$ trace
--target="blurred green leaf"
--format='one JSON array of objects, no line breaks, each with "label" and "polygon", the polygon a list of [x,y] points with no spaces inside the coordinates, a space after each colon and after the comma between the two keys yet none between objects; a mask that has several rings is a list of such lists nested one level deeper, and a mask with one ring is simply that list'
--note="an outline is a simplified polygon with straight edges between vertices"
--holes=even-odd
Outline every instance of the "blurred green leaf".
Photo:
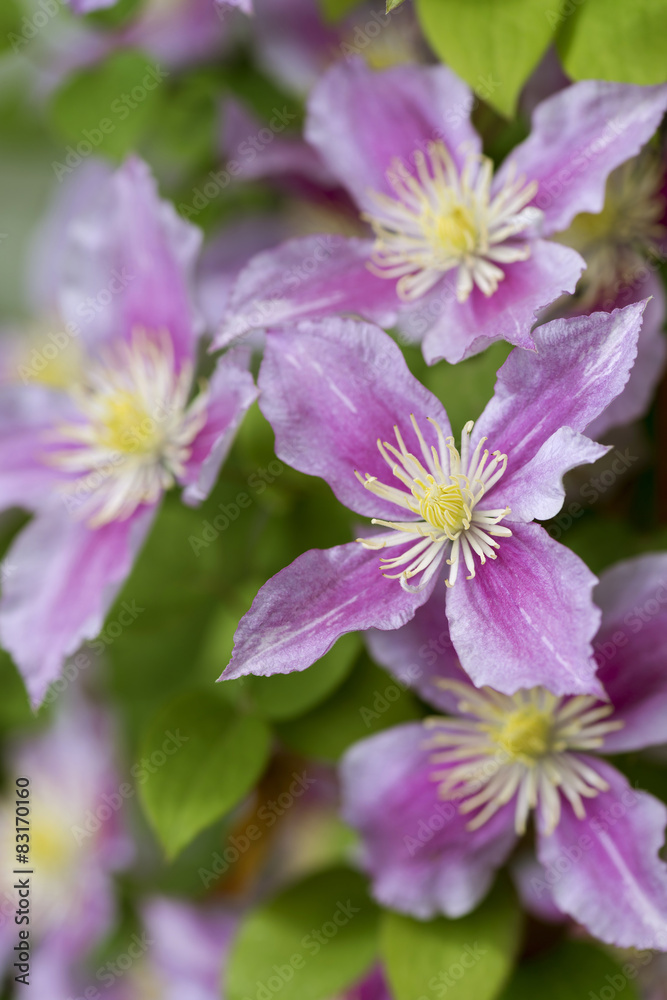
[{"label": "blurred green leaf", "polygon": [[141,758],[136,776],[141,800],[150,821],[171,859],[204,828],[238,804],[251,789],[260,776],[268,760],[271,738],[269,730],[262,721],[251,716],[238,715],[212,692],[189,692],[166,705],[147,728],[141,744]]},{"label": "blurred green leaf", "polygon": [[329,652],[308,669],[290,674],[267,677],[251,676],[247,678],[249,693],[259,713],[270,719],[291,719],[314,707],[338,687],[349,673],[361,649],[361,637],[357,634],[348,634],[340,638]]},{"label": "blurred green leaf", "polygon": [[54,125],[67,145],[59,160],[63,173],[60,179],[90,154],[101,154],[120,159],[134,149],[150,121],[161,98],[161,91],[164,86],[163,75],[168,73],[151,56],[137,51],[124,50],[113,54],[104,61],[71,74],[56,92],[52,100],[51,114]]},{"label": "blurred green leaf", "polygon": [[367,657],[363,655],[350,676],[325,703],[298,719],[276,725],[276,731],[287,746],[303,754],[330,761],[336,761],[351,744],[386,728],[421,717],[418,704],[412,693],[404,689],[384,671],[374,665]]},{"label": "blurred green leaf", "polygon": [[18,0],[4,0],[0,6],[0,52],[9,49],[16,53],[24,53],[31,41],[38,33],[38,29],[31,23],[31,19],[24,15]]},{"label": "blurred green leaf", "polygon": [[667,33],[667,4],[660,0],[589,0],[576,6],[572,12],[561,17],[557,46],[565,70],[574,80],[597,79],[646,85],[664,82],[667,75],[665,44]]},{"label": "blurred green leaf", "polygon": [[381,950],[390,984],[396,1000],[413,1000],[421,996],[443,996],[454,984],[459,1000],[492,1000],[497,997],[513,967],[519,944],[522,926],[521,913],[515,896],[507,883],[501,879],[489,897],[472,913],[454,920],[441,917],[428,921],[421,921],[393,912],[385,912],[381,927]]},{"label": "blurred green leaf", "polygon": [[292,886],[269,903],[250,913],[243,922],[228,959],[226,993],[228,1000],[264,1000],[279,990],[280,1000],[321,1000],[338,995],[362,976],[374,960],[377,944],[377,909],[367,895],[364,878],[347,868],[335,868],[315,874]]},{"label": "blurred green leaf", "polygon": [[[502,995],[500,1000],[534,1000],[538,997],[542,1000],[576,1000],[600,996],[600,991],[605,990],[606,994],[615,995],[622,992],[623,1000],[637,1000],[637,991],[632,981],[640,964],[636,959],[621,967],[599,947],[592,944],[580,942],[565,942],[544,955],[524,962],[518,967]],[[633,969],[628,976],[628,966]]]},{"label": "blurred green leaf", "polygon": [[319,0],[320,6],[326,22],[334,23],[341,20],[352,10],[359,6],[360,0]]},{"label": "blurred green leaf", "polygon": [[[467,82],[477,96],[491,104],[507,117],[514,117],[519,92],[548,47],[554,30],[549,19],[550,12],[559,10],[560,2],[553,0],[513,0],[417,0],[417,14],[427,39],[439,57]],[[467,117],[471,108],[451,108],[451,114]]]},{"label": "blurred green leaf", "polygon": [[420,354],[416,356],[416,348],[408,352],[408,362],[413,372],[442,402],[447,411],[454,434],[458,437],[466,421],[478,419],[486,405],[493,395],[498,370],[503,364],[511,350],[511,345],[499,341],[480,354],[454,365],[444,362],[428,367]]}]

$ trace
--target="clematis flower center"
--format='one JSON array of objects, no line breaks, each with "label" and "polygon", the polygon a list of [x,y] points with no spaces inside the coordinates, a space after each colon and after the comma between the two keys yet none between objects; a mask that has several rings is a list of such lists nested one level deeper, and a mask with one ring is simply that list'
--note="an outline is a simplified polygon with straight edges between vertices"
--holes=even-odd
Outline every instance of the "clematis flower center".
[{"label": "clematis flower center", "polygon": [[62,488],[67,508],[87,519],[90,528],[129,517],[139,505],[152,503],[184,473],[194,439],[206,420],[207,392],[204,388],[188,406],[188,398],[192,382],[192,366],[186,363],[176,372],[171,339],[166,332],[152,339],[143,331],[136,331],[130,343],[122,343],[104,357],[102,363],[90,367],[83,383],[73,390],[72,395],[79,411],[77,419],[58,428],[54,436],[61,449],[49,453],[48,460],[70,476]]},{"label": "clematis flower center", "polygon": [[550,746],[552,726],[550,713],[540,710],[535,704],[528,704],[510,713],[500,727],[496,737],[498,745],[507,752],[510,757],[528,763],[533,763],[546,754]]},{"label": "clematis flower center", "polygon": [[372,210],[362,216],[374,230],[376,239],[369,269],[382,278],[397,279],[397,295],[407,301],[415,300],[429,291],[446,272],[456,270],[456,293],[458,301],[465,302],[476,285],[485,296],[493,295],[505,274],[501,266],[530,257],[530,242],[517,242],[516,237],[541,218],[540,210],[529,206],[537,191],[537,182],[526,183],[523,177],[516,178],[510,170],[504,184],[491,193],[493,167],[489,159],[475,152],[468,152],[460,172],[444,142],[428,144],[426,156],[421,149],[413,153],[416,175],[411,172],[399,161],[394,161],[386,176],[397,197],[370,191]]},{"label": "clematis flower center", "polygon": [[470,508],[466,504],[461,488],[456,484],[447,486],[437,482],[432,476],[428,476],[426,483],[416,481],[419,492],[413,487],[413,495],[417,499],[419,512],[424,519],[433,527],[456,536],[464,527],[469,526],[471,514]]},{"label": "clematis flower center", "polygon": [[596,214],[584,213],[577,215],[567,230],[555,237],[559,241],[578,250],[587,261],[587,268],[582,276],[577,292],[583,304],[595,305],[603,295],[617,289],[618,280],[632,282],[643,265],[644,258],[650,256],[662,257],[662,245],[667,235],[667,229],[663,223],[666,206],[662,190],[664,183],[664,167],[653,151],[647,149],[612,172],[607,182],[605,200],[602,211]]},{"label": "clematis flower center", "polygon": [[515,827],[518,834],[525,832],[529,812],[539,805],[548,833],[553,832],[560,820],[561,796],[568,800],[578,818],[585,818],[584,800],[608,789],[608,784],[580,753],[602,747],[607,734],[622,728],[624,722],[610,718],[614,707],[591,696],[558,697],[541,687],[520,691],[510,697],[488,688],[477,689],[455,680],[440,680],[439,685],[459,696],[458,709],[465,718],[433,718],[426,722],[434,733],[427,747],[436,751],[430,759],[439,767],[431,776],[438,782],[441,798],[459,801],[459,812],[474,815],[467,825],[471,831],[480,828],[503,806],[515,800]]},{"label": "clematis flower center", "polygon": [[[495,450],[491,456],[484,446],[487,438],[482,438],[471,453],[470,440],[474,422],[468,422],[462,431],[460,453],[456,448],[452,437],[445,437],[437,421],[428,418],[437,435],[438,446],[428,447],[415,417],[410,416],[419,447],[419,456],[409,451],[398,427],[394,427],[396,445],[378,440],[378,448],[388,467],[404,488],[387,485],[374,476],[355,473],[362,485],[376,496],[408,511],[413,519],[405,521],[373,519],[372,523],[390,528],[392,534],[357,540],[368,549],[375,549],[404,545],[413,535],[418,537],[409,548],[398,556],[381,559],[386,576],[400,579],[403,588],[412,592],[426,586],[448,553],[450,570],[446,584],[453,586],[457,579],[459,564],[463,558],[471,580],[475,575],[475,556],[483,566],[487,559],[496,559],[497,537],[509,537],[512,530],[499,524],[510,512],[508,508],[482,508],[479,503],[505,473],[508,457]],[[421,576],[419,586],[412,586],[409,582],[414,576]]]}]

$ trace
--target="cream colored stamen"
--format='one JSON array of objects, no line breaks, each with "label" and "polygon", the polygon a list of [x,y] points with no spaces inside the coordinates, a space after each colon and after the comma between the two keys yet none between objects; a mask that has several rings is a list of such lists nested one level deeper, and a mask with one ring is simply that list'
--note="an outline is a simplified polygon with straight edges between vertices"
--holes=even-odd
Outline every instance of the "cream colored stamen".
[{"label": "cream colored stamen", "polygon": [[536,195],[537,183],[518,178],[510,171],[504,185],[492,195],[493,166],[489,159],[475,152],[468,153],[460,173],[444,142],[433,142],[427,146],[427,156],[419,149],[413,155],[416,173],[412,173],[399,161],[394,161],[387,175],[396,197],[370,191],[373,209],[362,216],[373,228],[376,240],[369,268],[375,274],[386,279],[397,279],[397,295],[407,301],[418,299],[432,288],[445,272],[456,270],[456,294],[459,302],[465,302],[476,285],[486,297],[494,294],[505,274],[502,265],[527,259],[530,255],[530,242],[517,242],[516,237],[541,219],[542,212],[528,205]]}]

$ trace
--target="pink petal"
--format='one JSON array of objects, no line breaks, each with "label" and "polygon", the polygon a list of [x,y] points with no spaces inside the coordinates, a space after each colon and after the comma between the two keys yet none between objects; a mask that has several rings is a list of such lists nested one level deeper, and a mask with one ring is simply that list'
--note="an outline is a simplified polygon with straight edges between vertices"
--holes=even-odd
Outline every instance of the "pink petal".
[{"label": "pink petal", "polygon": [[108,524],[94,531],[70,518],[63,510],[53,508],[38,515],[19,535],[5,557],[12,569],[6,580],[0,605],[0,635],[3,645],[12,655],[23,677],[33,705],[39,706],[50,683],[57,678],[67,657],[75,653],[84,640],[93,639],[101,630],[105,616],[127,576],[154,517],[155,508],[140,508],[129,520]]},{"label": "pink petal", "polygon": [[439,401],[411,375],[399,347],[377,326],[334,317],[270,333],[259,377],[260,407],[276,433],[276,453],[284,461],[303,472],[325,478],[341,502],[357,513],[396,520],[414,519],[410,512],[371,494],[357,481],[355,470],[375,476],[385,483],[404,489],[378,451],[377,440],[396,443],[394,427],[398,426],[409,451],[421,455],[419,443],[409,418],[413,413],[428,445],[437,445],[437,436],[427,418],[437,420],[446,438],[451,432],[447,416]]},{"label": "pink petal", "polygon": [[601,615],[592,602],[591,591],[597,579],[573,552],[553,540],[540,525],[513,523],[511,538],[501,538],[497,559],[476,567],[478,574],[470,581],[463,572],[447,596],[446,608],[453,643],[464,669],[477,687],[487,685],[510,695],[520,689],[543,685],[556,694],[577,693],[603,695],[602,688],[595,675],[596,667],[591,644]]},{"label": "pink petal", "polygon": [[341,774],[344,819],[361,834],[364,866],[372,878],[374,896],[385,906],[426,920],[441,912],[450,917],[459,917],[474,908],[487,892],[496,869],[505,861],[515,842],[512,803],[502,808],[479,830],[472,832],[466,829],[467,818],[460,815],[455,803],[439,800],[437,784],[431,776],[436,768],[427,749],[431,732],[420,724],[409,724],[388,730],[354,745],[343,758]]},{"label": "pink petal", "polygon": [[613,768],[600,760],[581,757],[608,782],[610,789],[591,800],[585,800],[586,819],[578,819],[567,801],[562,799],[561,819],[554,833],[546,837],[539,819],[538,857],[547,870],[554,870],[561,876],[553,883],[553,898],[557,906],[587,928],[597,938],[616,947],[667,950],[667,866],[657,856],[664,843],[667,808],[652,796],[632,789],[625,778]]},{"label": "pink petal", "polygon": [[249,611],[242,619],[236,632],[233,658],[220,679],[230,679],[248,674],[269,675],[306,669],[326,653],[340,636],[348,632],[370,628],[397,629],[412,617],[419,606],[428,599],[430,587],[416,594],[406,593],[396,580],[389,580],[382,575],[378,553],[364,549],[358,542],[352,542],[332,549],[307,551],[265,584],[258,593]]}]

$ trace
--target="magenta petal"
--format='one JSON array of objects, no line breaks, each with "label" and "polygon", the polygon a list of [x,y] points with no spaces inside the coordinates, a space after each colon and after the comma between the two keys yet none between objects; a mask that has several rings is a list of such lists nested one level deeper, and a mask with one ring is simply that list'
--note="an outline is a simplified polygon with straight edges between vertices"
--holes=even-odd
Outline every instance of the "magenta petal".
[{"label": "magenta petal", "polygon": [[341,774],[344,819],[362,836],[364,866],[372,877],[374,895],[385,906],[426,919],[442,913],[454,918],[467,913],[482,899],[490,886],[495,871],[507,858],[516,840],[513,824],[513,804],[503,807],[479,830],[472,832],[466,829],[466,819],[459,814],[455,804],[439,799],[428,744],[432,732],[419,723],[390,729],[354,745],[342,759]]},{"label": "magenta petal", "polygon": [[536,180],[540,186],[533,203],[544,212],[543,233],[548,234],[566,229],[576,214],[582,212],[596,213],[602,211],[607,177],[614,168],[637,154],[657,129],[667,106],[667,85],[646,87],[600,81],[586,80],[568,87],[549,98],[537,107],[532,118],[532,129],[529,137],[512,152],[496,177],[496,185],[501,186],[513,166],[530,181]]},{"label": "magenta petal", "polygon": [[378,440],[396,443],[394,427],[398,425],[408,450],[420,455],[419,442],[409,419],[413,413],[428,445],[437,445],[437,437],[427,418],[437,420],[446,438],[452,432],[441,402],[410,373],[402,353],[390,337],[374,325],[333,317],[269,334],[259,379],[261,409],[276,434],[276,452],[279,458],[300,471],[326,479],[341,502],[361,515],[396,520],[413,520],[409,512],[368,492],[355,476],[355,469],[404,490],[377,448]]},{"label": "magenta petal", "polygon": [[307,318],[325,317],[337,312],[359,314],[381,326],[391,326],[395,320],[399,303],[395,291],[395,283],[373,276],[367,266],[372,247],[371,241],[345,238],[334,234],[323,234],[294,239],[257,255],[240,274],[230,296],[227,317],[213,344],[214,349],[224,347],[253,330],[279,326]]},{"label": "magenta petal", "polygon": [[17,537],[6,557],[11,569],[4,585],[0,609],[0,637],[3,645],[12,655],[23,677],[33,705],[39,705],[50,683],[57,678],[66,658],[77,650],[84,640],[93,639],[101,630],[105,616],[130,569],[154,517],[155,508],[141,508],[132,518],[93,530],[71,519],[61,509],[52,509],[37,516]]},{"label": "magenta petal", "polygon": [[594,596],[602,611],[602,622],[595,643],[596,658],[599,665],[598,676],[615,708],[615,718],[624,721],[624,728],[605,737],[604,752],[612,753],[628,751],[666,742],[667,727],[667,553],[647,555],[619,563],[603,573]]},{"label": "magenta petal", "polygon": [[156,334],[165,329],[171,335],[177,365],[194,356],[196,336],[201,332],[201,323],[194,313],[191,296],[194,266],[201,240],[200,231],[182,219],[171,205],[159,199],[156,184],[146,164],[137,158],[130,158],[110,179],[92,212],[73,223],[62,295],[63,314],[90,342],[99,343],[122,337],[129,339],[136,328]]},{"label": "magenta petal", "polygon": [[237,627],[233,657],[221,678],[226,680],[247,674],[268,675],[306,669],[326,653],[340,636],[349,632],[373,627],[390,630],[398,628],[411,618],[418,607],[428,599],[431,589],[427,587],[415,594],[404,591],[396,580],[389,580],[382,575],[378,553],[364,549],[359,543],[353,542],[326,550],[309,550],[267,582],[259,591],[250,609]]},{"label": "magenta petal", "polygon": [[556,694],[578,693],[605,696],[596,675],[591,642],[601,618],[590,596],[596,579],[574,552],[553,540],[540,525],[513,523],[511,538],[501,538],[497,559],[477,568],[477,574],[471,581],[460,577],[448,593],[446,607],[452,639],[462,665],[477,687],[487,685],[510,695],[520,689],[543,685]]},{"label": "magenta petal", "polygon": [[444,574],[440,573],[430,599],[417,609],[415,616],[398,630],[389,632],[371,629],[364,635],[372,656],[375,660],[407,686],[415,689],[426,702],[444,711],[456,713],[460,698],[439,686],[437,681],[445,679],[468,680],[461,668],[449,634],[449,628],[445,612],[446,589]]},{"label": "magenta petal", "polygon": [[220,358],[209,384],[209,399],[206,423],[193,442],[183,482],[187,485],[182,497],[187,504],[196,505],[207,497],[216,481],[221,466],[232,444],[237,431],[245,414],[257,397],[257,391],[251,374],[248,370],[249,352],[236,348]]},{"label": "magenta petal", "polygon": [[368,207],[368,190],[394,194],[385,174],[394,159],[399,159],[408,167],[413,165],[413,153],[438,139],[445,143],[458,166],[463,164],[463,145],[469,150],[479,150],[482,145],[468,118],[475,101],[467,86],[447,67],[399,66],[380,72],[372,71],[362,59],[353,58],[336,63],[324,75],[311,94],[305,131],[307,140],[319,151],[323,159],[361,207]]},{"label": "magenta petal", "polygon": [[642,300],[652,296],[647,303],[637,344],[637,356],[624,389],[586,429],[587,436],[597,439],[610,428],[626,424],[643,416],[649,408],[667,361],[667,340],[663,332],[667,307],[663,283],[658,275],[651,272],[639,290]]},{"label": "magenta petal", "polygon": [[[512,497],[514,477],[520,477],[519,482],[525,482],[525,467],[554,433],[565,426],[581,433],[624,388],[637,352],[637,343],[645,302],[633,304],[613,312],[555,320],[534,330],[535,352],[514,350],[499,371],[494,395],[475,426],[474,441],[487,435],[489,447],[509,455],[508,469],[493,492],[494,506],[503,506],[505,492]],[[559,482],[550,486],[546,483],[544,489],[559,488]]]},{"label": "magenta petal", "polygon": [[476,286],[465,303],[459,303],[455,296],[454,278],[446,277],[427,296],[402,310],[398,326],[411,340],[423,336],[423,351],[426,360],[430,365],[443,358],[452,363],[456,363],[483,350],[492,342],[503,339],[515,345],[530,349],[534,346],[531,331],[539,311],[566,292],[573,292],[584,266],[584,261],[575,251],[552,242],[537,240],[531,244],[531,256],[526,260],[504,266],[505,276],[494,295],[486,297]]},{"label": "magenta petal", "polygon": [[586,819],[577,819],[569,803],[562,798],[562,817],[554,833],[545,837],[541,817],[538,841],[538,857],[547,870],[555,870],[560,876],[553,882],[553,895],[556,905],[583,925],[598,939],[621,948],[654,948],[667,951],[667,866],[657,856],[664,843],[667,809],[665,805],[646,793],[635,791],[621,774],[603,761],[583,756],[583,760],[607,781],[611,788],[591,800],[585,800]]}]

